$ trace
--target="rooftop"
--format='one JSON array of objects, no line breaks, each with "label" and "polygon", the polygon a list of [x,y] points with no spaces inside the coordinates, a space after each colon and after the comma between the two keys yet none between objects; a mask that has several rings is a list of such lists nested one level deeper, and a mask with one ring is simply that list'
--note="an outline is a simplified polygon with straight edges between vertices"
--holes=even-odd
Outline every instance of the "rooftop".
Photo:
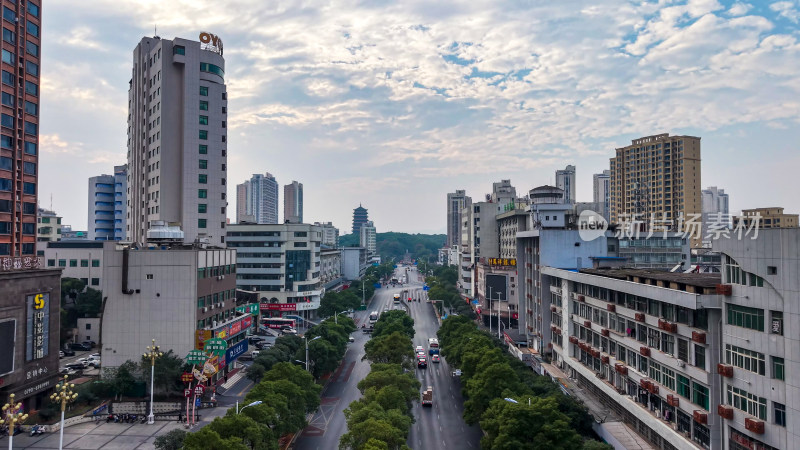
[{"label": "rooftop", "polygon": [[644,269],[635,269],[621,268],[619,269],[581,269],[580,272],[588,274],[647,284],[658,285],[658,281],[669,283],[675,283],[702,288],[715,288],[717,284],[721,283],[721,273],[692,273],[672,272]]}]

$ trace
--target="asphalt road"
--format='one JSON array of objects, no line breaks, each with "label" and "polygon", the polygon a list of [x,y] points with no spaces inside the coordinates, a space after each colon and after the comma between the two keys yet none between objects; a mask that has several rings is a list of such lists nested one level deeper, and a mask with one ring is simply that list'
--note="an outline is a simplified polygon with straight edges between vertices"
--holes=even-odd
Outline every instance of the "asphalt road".
[{"label": "asphalt road", "polygon": [[[433,386],[433,407],[422,407],[421,402],[415,404],[413,412],[415,421],[411,428],[407,445],[415,450],[432,449],[479,449],[482,433],[479,427],[466,425],[462,419],[463,409],[463,400],[460,379],[452,376],[453,369],[448,365],[446,359],[442,357],[440,363],[429,362],[427,369],[416,369],[416,375],[421,384],[421,390],[425,390],[428,386]],[[412,298],[422,300],[409,302],[409,312],[415,323],[415,336],[412,341],[415,347],[419,345],[428,350],[428,339],[436,336],[439,326],[431,303],[427,303],[424,292],[415,292],[416,284],[421,286],[422,280],[417,281],[416,271],[413,274],[410,288]]]},{"label": "asphalt road", "polygon": [[298,450],[326,450],[338,448],[340,437],[347,432],[347,426],[343,411],[350,403],[359,399],[361,395],[356,386],[359,381],[367,376],[370,370],[369,362],[360,360],[364,355],[364,344],[369,340],[369,335],[363,333],[360,328],[360,324],[368,320],[369,313],[374,310],[378,311],[391,304],[394,293],[401,292],[400,288],[382,288],[377,290],[370,307],[363,311],[356,311],[353,317],[359,327],[352,335],[356,342],[350,343],[342,364],[331,376],[322,394],[320,407],[309,421],[309,425],[304,429],[296,440],[294,448]]},{"label": "asphalt road", "polygon": [[[462,421],[463,402],[459,380],[451,375],[452,371],[443,358],[441,363],[429,363],[428,369],[414,369],[424,391],[430,384],[434,390],[434,407],[422,407],[420,402],[414,403],[413,412],[416,422],[412,425],[407,444],[414,449],[480,449],[481,430],[477,427],[469,427]],[[363,347],[369,337],[359,329],[353,335],[356,341],[350,344],[343,363],[333,375],[322,396],[320,408],[309,421],[309,425],[295,441],[295,450],[326,450],[338,448],[339,438],[348,431],[343,411],[352,402],[362,397],[355,385],[369,373],[369,363],[361,360],[364,354]],[[393,295],[407,291],[403,299],[403,305],[415,321],[415,331],[414,346],[421,345],[427,349],[428,337],[435,337],[439,326],[432,307],[422,290],[423,281],[415,269],[410,268],[408,282],[401,286],[378,289],[371,305],[366,311],[357,311],[354,317],[359,325],[368,318],[369,312],[393,308]],[[405,265],[397,270],[398,280],[405,274]],[[415,301],[408,302],[407,297],[412,297]]]}]

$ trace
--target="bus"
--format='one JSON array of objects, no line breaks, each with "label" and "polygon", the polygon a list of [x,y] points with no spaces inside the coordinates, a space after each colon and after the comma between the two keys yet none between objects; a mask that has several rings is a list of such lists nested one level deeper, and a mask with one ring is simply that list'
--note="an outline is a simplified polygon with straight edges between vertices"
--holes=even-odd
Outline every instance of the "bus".
[{"label": "bus", "polygon": [[374,311],[370,313],[369,319],[369,323],[372,325],[373,325],[377,322],[378,318],[378,312],[376,311]]},{"label": "bus", "polygon": [[434,338],[429,338],[429,353],[430,355],[439,354],[439,346],[438,339]]},{"label": "bus", "polygon": [[400,295],[398,294],[394,294],[394,300],[393,300],[395,304],[399,304],[400,302]]},{"label": "bus", "polygon": [[263,326],[268,328],[275,329],[280,329],[288,327],[295,328],[296,326],[296,321],[293,319],[273,317],[269,318],[263,318],[261,322]]}]

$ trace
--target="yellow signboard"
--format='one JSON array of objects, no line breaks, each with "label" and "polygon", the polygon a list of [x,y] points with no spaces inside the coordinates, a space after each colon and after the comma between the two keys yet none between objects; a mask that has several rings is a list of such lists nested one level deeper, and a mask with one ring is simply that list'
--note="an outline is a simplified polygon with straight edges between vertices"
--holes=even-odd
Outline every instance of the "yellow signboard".
[{"label": "yellow signboard", "polygon": [[494,266],[516,266],[516,259],[510,258],[488,258],[488,264]]}]

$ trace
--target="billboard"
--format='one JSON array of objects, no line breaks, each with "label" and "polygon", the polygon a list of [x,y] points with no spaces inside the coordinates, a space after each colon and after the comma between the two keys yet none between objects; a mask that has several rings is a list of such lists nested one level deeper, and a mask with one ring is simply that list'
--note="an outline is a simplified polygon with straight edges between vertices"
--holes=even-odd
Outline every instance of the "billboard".
[{"label": "billboard", "polygon": [[507,275],[491,274],[486,274],[485,277],[486,284],[485,295],[487,299],[505,301],[509,301],[507,288],[508,284],[508,279]]},{"label": "billboard", "polygon": [[16,328],[16,320],[12,319],[8,319],[0,322],[0,342],[4,342],[4,345],[0,345],[0,376],[14,371],[15,340]]},{"label": "billboard", "polygon": [[30,361],[43,358],[48,355],[49,329],[49,309],[50,304],[49,293],[40,293],[26,296],[27,314],[26,353],[26,361]]},{"label": "billboard", "polygon": [[225,359],[226,363],[229,364],[231,363],[247,351],[248,347],[248,340],[244,339],[226,350]]}]

